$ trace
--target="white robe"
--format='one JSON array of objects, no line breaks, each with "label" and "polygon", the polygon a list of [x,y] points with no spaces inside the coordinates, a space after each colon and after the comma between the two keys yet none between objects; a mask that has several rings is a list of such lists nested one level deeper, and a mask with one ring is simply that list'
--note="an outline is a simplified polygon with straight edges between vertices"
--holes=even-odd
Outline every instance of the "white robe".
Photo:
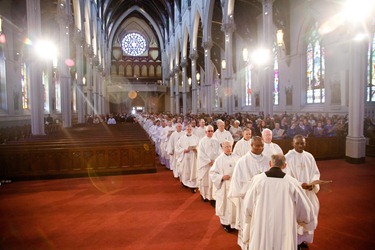
[{"label": "white robe", "polygon": [[169,132],[173,133],[175,129],[171,126],[168,126],[164,127],[160,137],[160,143],[161,155],[166,159],[170,159],[170,155],[167,152],[167,148],[168,142],[170,138],[171,134],[169,134]]},{"label": "white robe", "polygon": [[184,150],[186,150],[190,147],[197,147],[199,142],[199,138],[193,134],[189,136],[185,134],[185,135],[181,136],[177,143],[176,152],[178,157],[177,162],[178,175],[182,183],[186,186],[192,188],[197,188],[197,154],[195,151],[191,150],[185,154]]},{"label": "white robe", "polygon": [[229,130],[229,131],[231,134],[235,142],[239,141],[241,139],[242,135],[242,128],[240,127],[236,128],[233,126],[231,126]]},{"label": "white robe", "polygon": [[[315,180],[320,180],[320,173],[315,160],[311,153],[304,151],[301,153],[299,153],[293,149],[288,152],[285,156],[286,158],[287,166],[284,170],[286,173],[297,179],[300,184],[304,183],[308,184]],[[306,190],[305,191],[313,205],[314,209],[315,219],[317,223],[318,220],[319,207],[320,207],[318,198],[316,194],[320,189],[319,185],[315,185],[312,191]],[[299,236],[298,240],[300,245],[304,241],[312,243],[313,241],[314,230],[307,231],[300,227],[299,226],[298,232]]]},{"label": "white robe", "polygon": [[244,221],[242,210],[242,205],[243,199],[249,187],[250,182],[253,177],[258,174],[262,173],[270,169],[269,163],[270,159],[263,155],[256,155],[249,151],[249,152],[242,157],[238,160],[233,173],[228,196],[236,206],[236,210],[237,214],[236,228],[239,230],[238,235],[238,243],[243,250],[247,247],[246,243],[243,239],[243,235],[249,230],[248,226]]},{"label": "white robe", "polygon": [[182,131],[179,132],[175,131],[171,134],[171,135],[167,145],[167,152],[170,156],[170,167],[173,172],[175,178],[178,178],[177,165],[176,167],[177,159],[177,154],[176,150],[177,142],[181,136],[182,136],[186,133]]},{"label": "white robe", "polygon": [[276,178],[268,177],[263,173],[254,177],[253,178],[244,200],[244,211],[246,223],[250,223],[250,230],[248,235],[244,235],[245,240],[250,239],[248,249],[264,249],[290,250],[297,249],[297,223],[312,227],[314,227],[314,214],[312,204],[297,181],[293,177],[286,175],[282,178]]},{"label": "white robe", "polygon": [[262,154],[268,157],[269,159],[274,154],[283,154],[283,152],[281,148],[278,144],[272,142],[270,143],[264,143],[264,148]]},{"label": "white robe", "polygon": [[206,133],[205,135],[206,129],[206,125],[205,127],[201,128],[203,127],[198,127],[193,131],[193,135],[194,133],[199,139],[203,139],[201,138],[205,137]]},{"label": "white robe", "polygon": [[230,185],[231,179],[223,181],[222,179],[224,175],[232,176],[233,171],[236,163],[239,158],[240,157],[234,154],[228,155],[222,153],[216,158],[215,162],[209,172],[210,178],[216,188],[216,204],[215,208],[216,214],[220,219],[221,224],[225,225],[229,225],[234,229],[236,225],[236,208],[233,202],[228,199],[228,193]]},{"label": "white robe", "polygon": [[211,161],[216,159],[220,153],[220,143],[213,137],[210,138],[206,136],[199,141],[198,148],[197,168],[198,184],[199,189],[200,193],[204,199],[213,200],[215,191],[213,187],[212,182],[209,177],[209,171],[211,167],[209,164]]},{"label": "white robe", "polygon": [[234,147],[233,152],[235,154],[241,157],[248,153],[251,149],[251,139],[250,139],[247,141],[243,138],[237,142]]},{"label": "white robe", "polygon": [[[217,129],[214,133],[213,137],[217,139],[218,140],[220,144],[226,140],[230,141],[231,145],[233,145],[234,141],[234,140],[230,132],[226,130],[225,129],[222,133],[221,131]],[[220,146],[220,153],[224,151],[222,149]]]}]

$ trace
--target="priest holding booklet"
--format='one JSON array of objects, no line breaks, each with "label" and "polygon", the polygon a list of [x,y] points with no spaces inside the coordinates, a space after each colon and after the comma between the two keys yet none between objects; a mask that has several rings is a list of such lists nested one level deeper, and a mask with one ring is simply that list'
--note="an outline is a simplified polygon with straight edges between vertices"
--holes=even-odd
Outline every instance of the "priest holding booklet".
[{"label": "priest holding booklet", "polygon": [[192,126],[190,124],[186,126],[186,134],[180,137],[177,143],[176,150],[177,156],[178,154],[177,163],[178,175],[183,186],[190,188],[193,193],[195,193],[198,187],[197,180],[197,146],[199,142],[199,138],[191,132],[193,132]]},{"label": "priest holding booklet", "polygon": [[[285,156],[286,158],[287,166],[283,171],[293,177],[298,181],[313,205],[316,223],[317,223],[318,219],[319,207],[320,207],[318,198],[316,194],[320,188],[319,184],[315,184],[320,178],[320,173],[315,160],[312,154],[308,152],[304,151],[306,144],[305,138],[301,135],[296,135],[293,139],[293,145],[294,149],[290,150]],[[307,243],[313,243],[314,230],[306,230],[299,226],[298,231],[298,243],[299,249],[308,249]]]}]

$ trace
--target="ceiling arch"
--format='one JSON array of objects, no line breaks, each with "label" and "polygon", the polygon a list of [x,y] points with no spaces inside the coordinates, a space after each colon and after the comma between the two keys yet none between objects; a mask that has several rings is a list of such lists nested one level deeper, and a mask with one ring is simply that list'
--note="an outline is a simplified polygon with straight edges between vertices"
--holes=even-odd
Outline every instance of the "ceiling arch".
[{"label": "ceiling arch", "polygon": [[122,13],[122,15],[117,19],[109,36],[109,46],[111,49],[113,42],[113,40],[118,29],[126,18],[134,12],[138,12],[142,14],[150,23],[151,24],[150,26],[154,28],[158,38],[160,47],[164,49],[164,41],[162,33],[155,21],[152,18],[145,10],[136,5],[134,5],[126,11]]}]

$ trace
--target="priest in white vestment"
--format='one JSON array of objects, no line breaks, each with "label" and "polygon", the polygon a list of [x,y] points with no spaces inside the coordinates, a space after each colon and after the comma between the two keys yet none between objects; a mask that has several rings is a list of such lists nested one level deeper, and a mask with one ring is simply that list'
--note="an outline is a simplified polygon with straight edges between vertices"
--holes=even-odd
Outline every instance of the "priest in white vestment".
[{"label": "priest in white vestment", "polygon": [[285,157],[281,154],[277,154],[271,156],[271,169],[263,173],[253,177],[249,188],[244,199],[244,214],[246,222],[250,224],[250,228],[248,237],[249,241],[248,250],[269,250],[273,249],[282,250],[297,250],[297,223],[308,228],[314,228],[315,224],[314,217],[313,206],[296,179],[286,174],[282,171],[286,166]]},{"label": "priest in white vestment", "polygon": [[190,124],[186,126],[186,134],[180,137],[177,143],[176,149],[177,157],[178,155],[177,162],[177,167],[180,180],[184,187],[189,187],[194,194],[197,188],[197,149],[199,141],[199,138],[192,133],[192,128]]},{"label": "priest in white vestment", "polygon": [[199,127],[198,127],[193,131],[193,135],[194,134],[200,139],[201,139],[206,136],[206,130],[205,121],[204,119],[200,119],[199,123]]},{"label": "priest in white vestment", "polygon": [[272,156],[270,155],[279,154],[283,154],[283,152],[281,148],[278,144],[272,142],[272,131],[269,129],[267,128],[262,130],[262,138],[264,142],[264,144],[263,155],[264,155],[270,158]]},{"label": "priest in white vestment", "polygon": [[212,181],[209,177],[209,170],[213,165],[215,160],[220,153],[220,149],[221,147],[219,142],[213,136],[214,130],[213,126],[209,125],[206,128],[206,136],[202,138],[199,142],[198,147],[197,169],[198,181],[198,185],[201,196],[203,201],[214,200],[214,194]]},{"label": "priest in white vestment", "polygon": [[178,178],[177,159],[178,156],[176,150],[177,142],[180,138],[180,137],[184,135],[185,133],[186,132],[182,131],[182,125],[181,123],[177,123],[176,126],[176,131],[174,131],[171,135],[167,145],[167,152],[170,156],[170,168],[173,172],[174,177],[177,178]]},{"label": "priest in white vestment", "polygon": [[[225,130],[225,125],[224,121],[220,120],[217,121],[217,126],[218,128],[214,133],[213,137],[217,139],[218,140],[220,144],[224,141],[226,140],[230,141],[233,146],[234,140],[231,133],[229,131]],[[224,152],[222,150],[222,148],[220,152]]]},{"label": "priest in white vestment", "polygon": [[250,151],[251,145],[250,146],[251,142],[252,133],[250,128],[245,128],[243,131],[243,136],[235,145],[233,151],[233,153],[241,157],[248,153]]},{"label": "priest in white vestment", "polygon": [[256,136],[251,139],[251,150],[237,161],[232,177],[228,196],[236,206],[238,217],[237,215],[236,229],[239,229],[238,236],[238,243],[243,250],[247,248],[247,243],[246,239],[243,239],[243,232],[247,230],[248,225],[244,224],[242,213],[242,205],[243,199],[249,187],[250,182],[252,178],[256,175],[264,172],[269,169],[269,163],[270,159],[262,154],[264,143],[261,137]]},{"label": "priest in white vestment", "polygon": [[[310,183],[316,180],[320,180],[320,173],[315,160],[312,154],[308,152],[304,151],[306,144],[305,138],[301,135],[296,135],[293,139],[293,145],[294,149],[291,150],[285,155],[288,166],[284,171],[288,174],[295,178],[300,184],[309,198],[313,205],[314,209],[315,219],[317,223],[318,219],[319,207],[320,207],[318,198],[316,194],[320,189],[319,185],[311,185]],[[314,230],[306,230],[299,226],[298,233],[298,244],[302,247],[306,247],[307,243],[313,243]]]},{"label": "priest in white vestment", "polygon": [[175,131],[174,127],[172,126],[172,122],[170,119],[167,123],[167,126],[165,126],[161,134],[160,139],[161,142],[160,143],[161,154],[165,161],[165,165],[167,169],[171,169],[170,164],[170,156],[167,151],[167,148],[168,142],[172,133]]},{"label": "priest in white vestment", "polygon": [[236,224],[236,208],[233,202],[228,199],[228,193],[230,185],[231,179],[232,174],[236,163],[239,158],[239,156],[232,153],[232,144],[228,141],[224,141],[222,144],[223,152],[218,156],[209,172],[210,178],[212,182],[216,188],[216,200],[215,209],[216,215],[220,218],[220,222],[223,227],[225,231],[230,232],[235,228]]}]

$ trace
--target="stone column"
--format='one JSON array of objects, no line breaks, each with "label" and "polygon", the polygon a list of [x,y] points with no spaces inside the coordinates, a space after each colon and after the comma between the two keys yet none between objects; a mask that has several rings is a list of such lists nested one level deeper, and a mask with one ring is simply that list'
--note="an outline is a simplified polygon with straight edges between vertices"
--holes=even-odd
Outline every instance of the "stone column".
[{"label": "stone column", "polygon": [[90,45],[86,45],[85,47],[86,63],[86,84],[87,88],[86,95],[87,111],[87,115],[93,115],[93,87],[92,89],[93,84],[92,79],[93,75],[92,64],[93,53],[92,48]]},{"label": "stone column", "polygon": [[351,41],[350,48],[350,56],[349,87],[349,113],[348,111],[349,118],[348,135],[346,139],[346,161],[353,163],[364,163],[366,154],[366,141],[363,133],[364,129],[364,122],[365,84],[367,81],[367,64],[368,40],[362,41]]},{"label": "stone column", "polygon": [[98,114],[103,114],[104,112],[104,105],[103,90],[103,86],[104,84],[103,79],[104,69],[102,64],[101,63],[98,67],[98,102]]},{"label": "stone column", "polygon": [[234,101],[233,94],[234,96],[233,75],[233,67],[232,56],[233,52],[232,50],[233,44],[233,40],[232,36],[234,31],[235,31],[235,24],[233,18],[229,17],[227,23],[222,24],[222,30],[225,34],[225,55],[226,67],[224,79],[224,94],[223,92],[225,99],[224,100],[225,109],[224,109],[228,114],[232,114],[234,109]]},{"label": "stone column", "polygon": [[85,96],[84,98],[83,79],[84,68],[83,60],[84,60],[83,56],[83,52],[84,38],[82,33],[81,30],[76,29],[74,39],[76,47],[76,66],[77,80],[76,97],[77,107],[78,123],[80,124],[85,123],[85,115],[86,113],[84,109],[84,104]]},{"label": "stone column", "polygon": [[192,114],[197,114],[197,82],[196,75],[197,71],[196,66],[196,61],[198,58],[198,54],[196,49],[195,47],[190,55],[191,62],[191,71],[192,77],[191,75],[192,81],[192,94],[191,92],[192,98]]},{"label": "stone column", "polygon": [[179,79],[179,75],[180,69],[178,65],[176,65],[174,70],[175,76],[175,93],[176,109],[176,114],[180,114],[180,104],[179,87],[180,83]]},{"label": "stone column", "polygon": [[175,101],[174,88],[174,73],[172,70],[170,73],[170,82],[169,80],[170,84],[169,88],[170,90],[170,113],[173,114],[174,114]]},{"label": "stone column", "polygon": [[[45,67],[47,78],[47,83],[44,83],[49,87],[47,88],[48,92],[48,98],[47,102],[49,113],[51,114],[53,110],[53,101],[52,101],[55,96],[55,92],[51,90],[53,87],[55,82],[54,81],[54,70],[53,66],[49,63],[47,63],[46,62]],[[45,91],[47,92],[46,89]]]},{"label": "stone column", "polygon": [[202,81],[201,85],[203,88],[206,93],[205,105],[207,114],[211,114],[212,112],[212,94],[211,88],[212,88],[211,84],[213,80],[212,73],[211,53],[211,49],[213,45],[212,41],[205,41],[207,42],[203,42],[202,48],[203,46],[205,53],[205,75],[204,84]]},{"label": "stone column", "polygon": [[[31,129],[33,135],[45,135],[44,124],[44,102],[43,104],[44,96],[44,89],[42,81],[42,74],[41,63],[35,60],[37,57],[34,52],[34,47],[29,45],[29,55],[28,62],[30,85],[30,97],[31,119]],[[41,37],[41,19],[40,4],[40,0],[30,0],[26,1],[27,7],[27,25],[28,35],[31,40],[35,41]]]},{"label": "stone column", "polygon": [[99,76],[98,67],[99,62],[97,57],[96,55],[93,59],[93,83],[92,87],[93,93],[93,110],[94,114],[98,114],[98,90],[99,86],[98,77]]},{"label": "stone column", "polygon": [[59,25],[60,30],[59,39],[59,52],[60,54],[58,64],[59,73],[59,77],[61,92],[61,103],[62,119],[63,127],[72,127],[72,86],[71,79],[70,70],[68,66],[65,62],[66,59],[70,58],[70,51],[69,28],[73,20],[71,15],[70,6],[69,2],[64,1],[64,4],[57,4],[57,14],[56,18]]},{"label": "stone column", "polygon": [[187,89],[188,83],[186,73],[186,69],[187,63],[186,58],[184,58],[180,65],[182,69],[182,93],[183,105],[182,110],[184,117],[187,113]]},{"label": "stone column", "polygon": [[273,9],[272,7],[274,0],[262,0],[263,14],[262,12],[263,18],[263,44],[270,52],[270,58],[261,74],[261,91],[260,95],[261,101],[261,107],[263,110],[265,115],[269,114],[273,117],[273,82],[274,78],[272,54],[273,44],[275,35],[275,31],[273,27]]}]

